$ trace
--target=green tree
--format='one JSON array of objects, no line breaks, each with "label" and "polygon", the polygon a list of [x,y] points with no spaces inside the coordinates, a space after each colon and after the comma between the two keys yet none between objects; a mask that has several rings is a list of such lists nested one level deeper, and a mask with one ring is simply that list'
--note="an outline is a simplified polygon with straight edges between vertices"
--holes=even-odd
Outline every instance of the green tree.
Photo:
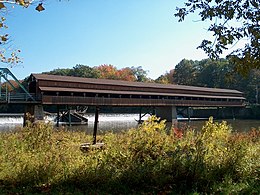
[{"label": "green tree", "polygon": [[197,76],[196,62],[195,62],[191,60],[184,59],[176,65],[175,68],[173,75],[173,82],[177,84],[184,85],[195,85]]},{"label": "green tree", "polygon": [[77,64],[77,65],[72,68],[64,68],[60,69],[60,68],[52,70],[52,71],[47,72],[43,72],[43,74],[59,75],[64,76],[74,76],[78,77],[95,78],[99,78],[99,72],[94,68],[89,67],[89,66]]},{"label": "green tree", "polygon": [[55,69],[48,72],[43,72],[43,74],[60,75],[63,76],[69,76],[71,71],[71,69],[67,68],[57,68],[59,69]]},{"label": "green tree", "polygon": [[252,103],[260,103],[260,97],[259,93],[260,83],[260,70],[257,70],[255,69],[250,71],[247,81],[247,85],[245,86],[246,88],[240,90],[243,90],[246,96],[248,101]]},{"label": "green tree", "polygon": [[148,82],[152,80],[147,77],[148,71],[144,70],[141,66],[135,67],[132,66],[131,69],[133,73],[136,78],[136,81],[141,82]]},{"label": "green tree", "polygon": [[210,23],[208,31],[213,33],[215,40],[203,40],[199,48],[203,49],[211,59],[218,59],[220,55],[225,50],[231,49],[238,42],[242,40],[246,40],[245,46],[234,50],[227,56],[230,61],[235,64],[234,70],[245,75],[249,73],[251,69],[260,69],[260,23],[259,25],[260,17],[260,0],[239,0],[241,1],[233,0],[186,0],[184,7],[178,8],[177,6],[177,12],[174,16],[178,17],[180,22],[184,21],[187,15],[197,12],[202,22],[208,20]]},{"label": "green tree", "polygon": [[85,77],[88,78],[99,78],[99,72],[95,69],[85,65],[81,65],[79,64],[77,65],[70,71],[69,76]]},{"label": "green tree", "polygon": [[210,59],[206,59],[198,62],[196,67],[197,71],[196,85],[199,86],[209,87],[216,88],[229,88],[227,82],[228,84],[228,80],[227,75],[229,72],[229,70],[230,66],[228,61],[224,59],[214,60],[214,61]]},{"label": "green tree", "polygon": [[166,73],[160,76],[156,79],[155,80],[156,83],[165,84],[170,84],[169,73]]}]

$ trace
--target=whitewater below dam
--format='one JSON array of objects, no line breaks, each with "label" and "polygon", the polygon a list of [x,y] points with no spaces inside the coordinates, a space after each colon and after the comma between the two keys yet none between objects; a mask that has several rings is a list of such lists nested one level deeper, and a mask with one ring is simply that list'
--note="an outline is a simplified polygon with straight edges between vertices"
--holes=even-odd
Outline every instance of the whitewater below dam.
[{"label": "whitewater below dam", "polygon": [[[139,127],[137,122],[139,118],[139,114],[106,114],[100,113],[99,116],[98,130],[100,134],[107,132],[115,132],[115,133],[133,128]],[[12,131],[21,128],[23,125],[23,114],[0,114],[0,132]],[[232,126],[233,130],[238,131],[248,131],[252,128],[260,128],[260,120],[239,120],[227,119],[226,121]],[[93,132],[94,124],[94,114],[86,114],[84,115],[88,120],[88,124],[82,125],[76,125],[70,126],[60,123],[62,127],[78,131],[86,131],[86,133],[90,134]],[[205,123],[206,119],[188,121],[182,118],[179,118],[179,123],[177,124],[181,127],[190,126],[195,129],[199,130]],[[51,123],[54,127],[56,124],[55,119],[55,115],[49,115],[51,116],[46,116],[45,121],[47,123]],[[143,120],[147,119],[149,116],[148,114],[141,119]],[[220,122],[222,121],[217,121]]]}]

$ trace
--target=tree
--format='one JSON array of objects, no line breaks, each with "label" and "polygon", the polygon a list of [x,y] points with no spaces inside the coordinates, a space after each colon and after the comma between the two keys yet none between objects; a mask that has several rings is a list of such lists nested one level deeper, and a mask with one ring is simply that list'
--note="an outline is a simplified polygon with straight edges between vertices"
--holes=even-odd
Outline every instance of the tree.
[{"label": "tree", "polygon": [[110,64],[109,65],[105,64],[101,65],[94,68],[99,72],[99,78],[104,79],[114,79],[116,80],[118,76],[117,74],[117,70],[118,71],[116,67]]},{"label": "tree", "polygon": [[170,84],[169,75],[169,73],[166,73],[160,76],[156,79],[155,80],[156,83],[165,84]]},{"label": "tree", "polygon": [[59,75],[64,76],[73,76],[78,77],[95,78],[99,78],[99,72],[94,68],[84,65],[77,64],[77,65],[72,68],[64,68],[60,69],[60,68],[52,70],[52,71],[47,72],[43,72],[43,74]]},{"label": "tree", "polygon": [[120,69],[119,70],[114,66],[110,64],[109,65],[105,64],[95,67],[99,74],[99,78],[108,79],[120,80],[131,81],[137,81],[133,69],[128,67]]},{"label": "tree", "polygon": [[135,76],[131,68],[127,67],[125,68],[121,68],[123,69],[118,70],[118,79],[120,80],[131,81],[133,81],[131,82],[136,81],[136,80]]},{"label": "tree", "polygon": [[63,69],[58,68],[56,69],[55,69],[51,71],[47,72],[43,72],[43,74],[58,75],[65,76],[69,76],[71,71],[71,69],[67,68],[61,68]]},{"label": "tree", "polygon": [[147,75],[148,74],[146,70],[144,70],[141,66],[135,67],[132,66],[131,69],[135,77],[137,82],[149,82],[151,79],[148,78]]},{"label": "tree", "polygon": [[203,59],[205,60],[198,61],[196,66],[197,72],[196,84],[197,86],[201,86],[215,88],[229,88],[228,85],[228,79],[227,75],[229,72],[230,65],[228,61],[224,59],[214,60],[214,61],[210,59]]},{"label": "tree", "polygon": [[184,21],[187,15],[196,12],[202,21],[211,21],[207,31],[212,32],[215,39],[214,41],[210,40],[203,40],[199,48],[203,49],[211,59],[218,59],[224,50],[228,50],[242,40],[246,40],[245,46],[234,50],[227,56],[230,61],[235,64],[234,70],[244,75],[248,74],[251,69],[260,69],[260,0],[239,0],[241,1],[233,0],[186,0],[186,2],[182,8],[176,8],[178,12],[174,15],[178,17],[180,22]]},{"label": "tree", "polygon": [[77,65],[70,71],[69,76],[85,77],[88,78],[99,78],[99,72],[95,69],[91,67],[85,65],[81,65],[79,64]]},{"label": "tree", "polygon": [[144,76],[144,81],[146,78],[147,80],[149,79],[143,75],[145,74],[141,74],[141,72],[146,72],[144,71],[143,71],[142,67],[136,67],[138,68],[133,67],[129,68],[129,67],[118,69],[114,66],[110,64],[109,65],[105,64],[93,67],[78,64],[72,68],[60,68],[52,70],[48,72],[43,72],[43,74],[48,74],[66,76],[74,76],[79,77],[94,78],[111,79],[118,80],[133,81],[131,82],[137,81],[136,72],[133,70],[139,70],[138,74]]},{"label": "tree", "polygon": [[173,82],[177,84],[186,85],[194,85],[195,81],[197,77],[197,71],[195,62],[191,60],[184,59],[176,65],[175,68],[173,75]]}]

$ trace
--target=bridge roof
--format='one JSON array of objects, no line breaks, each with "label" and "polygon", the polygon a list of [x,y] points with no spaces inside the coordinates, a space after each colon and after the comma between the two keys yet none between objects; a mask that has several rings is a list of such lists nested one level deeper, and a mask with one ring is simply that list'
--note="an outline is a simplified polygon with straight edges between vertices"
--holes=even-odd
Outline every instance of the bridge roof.
[{"label": "bridge roof", "polygon": [[56,75],[38,74],[33,74],[30,76],[33,76],[36,80],[53,81],[57,81],[71,83],[79,83],[104,85],[123,86],[133,87],[144,88],[152,88],[157,89],[155,88],[162,89],[175,89],[193,91],[209,92],[218,93],[229,93],[235,94],[241,97],[243,93],[237,90],[226,89],[214,88],[199,87],[182,85],[166,84],[151,83],[137,82],[133,82],[117,80],[102,79],[86,78],[81,77],[63,76]]}]

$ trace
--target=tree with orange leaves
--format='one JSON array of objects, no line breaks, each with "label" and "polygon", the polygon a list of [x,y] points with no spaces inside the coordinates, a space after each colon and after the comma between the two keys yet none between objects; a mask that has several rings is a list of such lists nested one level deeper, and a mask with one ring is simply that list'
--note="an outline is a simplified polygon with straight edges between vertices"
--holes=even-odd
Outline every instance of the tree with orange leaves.
[{"label": "tree with orange leaves", "polygon": [[123,68],[118,70],[116,67],[110,64],[109,65],[105,64],[101,65],[94,68],[99,72],[99,78],[108,79],[120,80],[131,81],[136,81],[136,79],[134,73],[131,68],[126,67],[128,68]]}]

